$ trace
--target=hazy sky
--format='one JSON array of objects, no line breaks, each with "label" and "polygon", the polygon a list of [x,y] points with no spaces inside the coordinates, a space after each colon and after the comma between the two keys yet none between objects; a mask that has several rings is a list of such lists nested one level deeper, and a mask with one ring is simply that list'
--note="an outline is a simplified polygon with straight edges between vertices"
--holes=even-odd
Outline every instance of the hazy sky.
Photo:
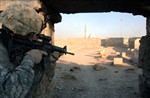
[{"label": "hazy sky", "polygon": [[86,24],[86,28],[87,36],[104,38],[109,37],[118,37],[122,36],[127,37],[140,37],[145,35],[146,33],[146,18],[142,16],[133,16],[132,14],[122,13],[111,12],[109,13],[91,13],[73,14],[61,14],[62,16],[62,22],[55,24],[55,36],[58,37],[66,37],[64,38],[73,37],[84,37],[85,31],[85,26]]}]

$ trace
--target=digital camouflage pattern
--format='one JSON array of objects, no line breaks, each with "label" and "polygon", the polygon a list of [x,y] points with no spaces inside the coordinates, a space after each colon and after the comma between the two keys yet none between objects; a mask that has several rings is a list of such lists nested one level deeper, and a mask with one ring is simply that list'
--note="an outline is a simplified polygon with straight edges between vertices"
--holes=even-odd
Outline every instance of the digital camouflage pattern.
[{"label": "digital camouflage pattern", "polygon": [[7,51],[1,42],[0,43],[0,98],[32,98],[32,96],[28,93],[32,88],[35,80],[35,71],[33,70],[34,60],[31,56],[27,55],[24,58],[20,65],[16,67],[16,66],[11,63],[10,63]]},{"label": "digital camouflage pattern", "polygon": [[[21,93],[26,97],[25,98],[48,98],[46,97],[40,97],[46,94],[49,94],[51,90],[51,85],[50,81],[51,82],[54,75],[54,74],[56,63],[52,63],[49,68],[45,71],[44,72],[41,66],[37,66],[30,70],[34,71],[34,80],[33,77],[28,78],[31,79],[33,83],[29,82],[28,83],[28,84],[32,84],[31,88],[30,89],[26,89],[26,91],[29,90],[27,94],[26,92],[27,95],[26,96],[25,93]],[[14,71],[15,71],[16,66],[10,63],[6,49],[4,49],[6,52],[1,51],[2,48],[1,48],[0,49],[0,64],[1,62],[0,66],[4,65],[5,67],[5,69],[11,69],[6,71],[9,73],[10,73]],[[10,96],[2,95],[3,92],[5,95],[4,91],[3,86],[4,88],[3,83],[5,82],[3,82],[5,78],[2,77],[8,76],[3,74],[0,80],[0,98],[13,98],[13,96],[12,97]],[[52,36],[52,32],[54,32],[54,26],[53,24],[49,24],[52,26],[47,26],[48,30],[44,30],[46,31],[42,33],[46,34],[45,33]],[[21,90],[21,87],[27,86],[26,85],[19,82],[18,84],[14,83],[14,84],[19,85],[21,86],[20,87]],[[28,73],[28,72],[25,68],[26,72],[23,70],[24,72],[22,76],[27,75]],[[27,32],[26,30],[28,29],[21,29],[21,31],[26,32],[28,33],[24,35],[26,35],[30,32],[32,31]],[[25,14],[28,19],[29,15],[29,14],[26,12]],[[14,90],[14,94],[15,93],[19,95],[22,95],[18,93],[20,92],[15,91],[17,92],[15,92]],[[15,23],[9,25],[13,26],[12,27],[16,25]],[[28,56],[26,59],[28,59],[32,58]],[[21,32],[16,32],[16,34],[21,34],[19,33]],[[22,78],[18,78],[18,81],[22,80],[20,79]],[[23,98],[24,97],[19,96],[21,97],[17,97],[19,98]],[[30,63],[32,62],[28,62],[25,64]],[[43,18],[43,13],[41,15]],[[35,19],[35,16],[33,15],[34,16],[33,19]],[[18,24],[20,23],[17,20]],[[16,95],[14,98],[17,98]],[[42,26],[38,25],[36,26],[40,26],[40,27]],[[0,47],[3,47],[2,46],[1,44]],[[2,14],[4,12],[3,10]],[[40,19],[42,19],[41,16]],[[24,34],[24,33],[20,33],[22,34]],[[3,66],[2,69],[4,69]],[[19,25],[22,26],[24,25]],[[39,31],[41,28],[38,30]],[[1,76],[1,71],[0,74]],[[23,86],[22,86],[21,85],[25,85]],[[10,18],[12,18],[11,16]],[[1,19],[0,21],[2,21]],[[19,29],[18,31],[20,31]],[[9,63],[7,63],[8,61]],[[32,5],[33,7],[33,4]],[[25,92],[25,89],[24,90]]]},{"label": "digital camouflage pattern", "polygon": [[0,22],[5,25],[5,26],[11,30],[16,34],[18,34],[24,36],[25,36],[32,32],[36,33],[36,34],[41,32],[42,28],[42,20],[38,14],[34,9],[27,5],[23,4],[11,4],[13,5],[9,5],[0,15]]}]

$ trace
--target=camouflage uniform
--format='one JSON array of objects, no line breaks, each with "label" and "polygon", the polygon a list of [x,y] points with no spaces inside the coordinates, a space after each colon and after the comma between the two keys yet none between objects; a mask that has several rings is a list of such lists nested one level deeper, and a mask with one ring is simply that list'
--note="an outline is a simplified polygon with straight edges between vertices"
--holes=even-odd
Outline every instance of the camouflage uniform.
[{"label": "camouflage uniform", "polygon": [[[10,62],[7,49],[5,47],[0,40],[0,98],[32,98],[32,92],[35,86],[37,86],[41,79],[43,75],[44,70],[43,69],[41,65],[40,67],[41,63],[36,66],[34,66],[34,58],[33,58],[29,55],[25,55],[22,61],[19,66],[16,66]],[[31,32],[39,33],[41,31],[42,27],[41,28],[42,22],[42,21],[36,12],[28,6],[26,5],[21,5],[13,4],[15,5],[10,5],[6,10],[1,13],[0,18],[0,22],[10,29],[11,30],[16,34],[18,34],[24,36]]]},{"label": "camouflage uniform", "polygon": [[34,63],[33,59],[34,60],[31,56],[27,55],[24,58],[20,65],[16,67],[16,66],[11,63],[10,63],[7,51],[5,47],[3,46],[1,42],[0,43],[0,57],[1,55],[0,60],[0,98],[25,98],[25,97],[27,94],[29,90],[30,90],[34,80],[35,75],[34,72],[33,67]]},{"label": "camouflage uniform", "polygon": [[[34,60],[31,56],[27,55],[25,56],[23,60],[19,66],[16,66],[11,63],[10,63],[8,54],[6,49],[2,44],[0,41],[0,76],[0,98],[41,98],[42,95],[49,94],[51,90],[51,86],[50,82],[52,81],[52,77],[53,77],[56,64],[56,60],[58,60],[58,59],[60,55],[59,53],[53,53],[58,55],[54,57],[58,58],[57,59],[55,59],[50,56],[51,65],[45,70],[43,68],[42,63],[34,66]],[[44,26],[43,27],[43,22],[37,13],[37,12],[27,5],[21,4],[13,4],[6,8],[0,15],[0,22],[5,26],[10,29],[13,33],[18,35],[25,36],[30,33],[33,32],[37,34],[40,33]],[[54,24],[49,21],[48,20],[49,24],[48,29],[52,30],[47,32],[54,32]],[[53,23],[58,22],[56,21],[52,21]],[[61,17],[57,17],[60,18],[61,20]]]}]

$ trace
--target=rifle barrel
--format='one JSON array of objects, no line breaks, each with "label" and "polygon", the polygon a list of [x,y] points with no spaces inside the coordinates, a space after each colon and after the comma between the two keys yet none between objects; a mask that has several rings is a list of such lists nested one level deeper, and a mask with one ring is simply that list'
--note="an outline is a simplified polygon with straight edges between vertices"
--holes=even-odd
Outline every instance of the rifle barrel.
[{"label": "rifle barrel", "polygon": [[75,54],[70,52],[66,52],[66,54],[75,55]]}]

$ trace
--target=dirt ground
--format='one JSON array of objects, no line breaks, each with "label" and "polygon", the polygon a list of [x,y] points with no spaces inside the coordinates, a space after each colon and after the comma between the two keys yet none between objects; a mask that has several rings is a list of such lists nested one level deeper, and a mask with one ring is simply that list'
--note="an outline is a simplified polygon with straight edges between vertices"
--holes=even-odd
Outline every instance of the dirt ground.
[{"label": "dirt ground", "polygon": [[[128,52],[125,48],[107,47],[101,47],[101,49],[86,49],[82,49],[75,51],[75,56],[69,55],[63,55],[57,63],[57,66],[55,72],[55,73],[52,84],[52,93],[47,95],[47,98],[139,98],[138,77],[141,73],[141,69],[137,68],[135,64],[130,60],[130,52]],[[125,62],[121,65],[113,65],[113,59],[114,57],[118,57],[115,52],[126,52],[128,56],[122,60]],[[105,50],[105,56],[102,58],[99,53],[102,49]]]}]

